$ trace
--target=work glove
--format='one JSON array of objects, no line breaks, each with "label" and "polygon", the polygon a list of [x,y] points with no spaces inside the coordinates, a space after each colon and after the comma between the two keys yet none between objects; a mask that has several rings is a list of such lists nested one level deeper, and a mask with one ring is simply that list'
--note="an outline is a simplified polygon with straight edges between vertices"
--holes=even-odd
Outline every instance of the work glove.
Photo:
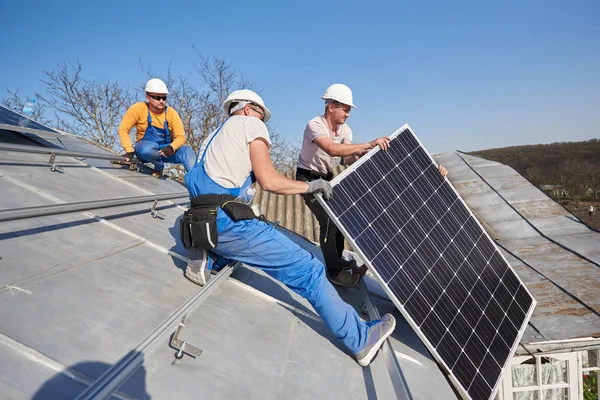
[{"label": "work glove", "polygon": [[168,158],[168,157],[172,156],[175,152],[175,151],[171,145],[170,145],[161,149],[164,156]]},{"label": "work glove", "polygon": [[332,196],[332,188],[329,182],[323,179],[318,179],[308,183],[309,185],[308,190],[304,193],[309,194],[314,194],[321,193],[325,200],[329,200]]},{"label": "work glove", "polygon": [[128,152],[126,153],[122,156],[128,159],[129,162],[134,156],[136,154],[133,152]]}]

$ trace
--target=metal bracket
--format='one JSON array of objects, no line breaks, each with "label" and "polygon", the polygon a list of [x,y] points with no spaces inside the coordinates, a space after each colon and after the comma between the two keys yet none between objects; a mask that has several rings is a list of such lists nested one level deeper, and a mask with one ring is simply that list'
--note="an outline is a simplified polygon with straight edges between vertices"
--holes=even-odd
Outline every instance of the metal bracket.
[{"label": "metal bracket", "polygon": [[151,214],[153,218],[155,218],[164,219],[164,218],[156,209],[156,208],[158,204],[158,200],[154,200],[153,204],[151,208]]},{"label": "metal bracket", "polygon": [[56,155],[55,153],[50,153],[49,165],[52,172],[60,171],[60,170],[56,165],[55,161]]},{"label": "metal bracket", "polygon": [[179,335],[182,328],[185,327],[185,321],[187,314],[182,317],[182,319],[178,325],[171,341],[171,346],[179,350],[175,354],[175,358],[179,359],[183,358],[184,353],[194,358],[199,357],[202,352],[202,350],[188,343],[184,340],[179,339]]},{"label": "metal bracket", "polygon": [[139,160],[133,160],[135,161],[130,161],[129,168],[129,170],[139,172]]},{"label": "metal bracket", "polygon": [[369,315],[368,310],[366,302],[363,302],[362,305],[361,309],[361,313],[364,315]]}]

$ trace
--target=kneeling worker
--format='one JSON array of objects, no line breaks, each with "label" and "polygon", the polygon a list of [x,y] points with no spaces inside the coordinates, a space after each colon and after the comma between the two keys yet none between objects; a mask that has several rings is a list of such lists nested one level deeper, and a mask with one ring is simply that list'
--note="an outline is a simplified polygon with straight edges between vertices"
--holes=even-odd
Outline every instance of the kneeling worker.
[{"label": "kneeling worker", "polygon": [[224,124],[208,137],[198,155],[198,162],[184,178],[191,197],[191,209],[185,213],[196,213],[190,224],[191,247],[203,249],[202,262],[197,264],[198,270],[186,270],[186,277],[198,284],[205,284],[205,270],[213,268],[214,260],[208,253],[219,257],[214,268],[224,260],[235,260],[262,270],[308,300],[334,335],[350,350],[362,367],[370,363],[385,340],[394,331],[395,319],[391,314],[386,314],[379,320],[364,322],[353,308],[344,302],[326,278],[324,266],[313,254],[303,249],[269,224],[256,218],[249,205],[254,194],[253,185],[254,177],[264,190],[279,194],[321,193],[328,200],[332,194],[331,185],[320,178],[309,183],[291,180],[280,174],[273,167],[269,152],[271,145],[269,134],[264,123],[272,116],[259,95],[249,90],[238,90],[231,93],[223,104],[223,110],[229,117]]},{"label": "kneeling worker", "polygon": [[[148,81],[145,88],[147,102],[139,102],[131,106],[126,112],[118,129],[119,137],[127,159],[131,159],[135,155],[143,162],[148,162],[154,164],[152,175],[158,178],[163,177],[164,163],[183,164],[187,173],[193,167],[196,159],[194,152],[189,146],[185,146],[186,140],[184,129],[181,119],[175,110],[166,106],[168,88],[162,80],[154,78]],[[134,125],[136,129],[136,144],[134,149],[128,134]]]}]

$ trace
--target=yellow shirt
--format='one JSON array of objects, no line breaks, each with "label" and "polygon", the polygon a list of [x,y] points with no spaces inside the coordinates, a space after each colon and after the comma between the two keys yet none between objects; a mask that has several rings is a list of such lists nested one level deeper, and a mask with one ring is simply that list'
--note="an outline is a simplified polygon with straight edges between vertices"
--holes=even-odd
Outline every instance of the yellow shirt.
[{"label": "yellow shirt", "polygon": [[[119,126],[118,131],[121,144],[125,152],[133,152],[134,150],[129,135],[130,131],[135,124],[136,130],[136,142],[139,142],[143,137],[147,128],[148,113],[149,109],[147,103],[143,102],[138,102],[131,106],[126,112]],[[167,107],[166,116],[171,137],[172,143],[170,144],[175,151],[185,144],[186,140],[183,125],[181,119],[176,111],[172,107]],[[164,128],[165,113],[156,114],[150,111],[152,121],[152,125],[163,130]]]}]

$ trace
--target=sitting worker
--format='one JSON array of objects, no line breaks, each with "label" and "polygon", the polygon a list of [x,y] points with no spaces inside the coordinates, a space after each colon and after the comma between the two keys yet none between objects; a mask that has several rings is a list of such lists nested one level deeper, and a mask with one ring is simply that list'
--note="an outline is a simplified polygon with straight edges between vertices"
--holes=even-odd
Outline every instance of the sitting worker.
[{"label": "sitting worker", "polygon": [[[145,87],[146,102],[138,102],[131,106],[125,114],[119,126],[118,131],[121,145],[126,153],[125,157],[129,161],[134,155],[143,162],[148,162],[154,165],[152,175],[158,178],[162,178],[165,162],[173,164],[182,164],[187,172],[194,166],[196,158],[194,152],[189,146],[185,146],[186,139],[182,122],[180,117],[176,111],[166,105],[168,90],[166,85],[162,80],[154,78],[149,80]],[[129,131],[136,126],[136,144],[134,150],[129,135]]]},{"label": "sitting worker", "polygon": [[379,320],[364,322],[358,315],[354,308],[344,302],[326,278],[324,266],[313,254],[303,249],[269,224],[255,217],[250,205],[254,193],[253,184],[255,178],[264,190],[279,194],[321,193],[328,200],[332,194],[331,185],[325,180],[315,180],[309,183],[291,180],[278,173],[273,166],[269,153],[271,142],[265,122],[272,116],[259,95],[249,90],[238,90],[231,93],[223,104],[223,110],[229,117],[226,122],[207,138],[198,155],[198,162],[184,178],[191,197],[191,207],[182,221],[182,233],[189,222],[190,228],[182,237],[185,246],[200,249],[201,259],[186,270],[186,277],[198,284],[205,284],[208,270],[222,266],[231,259],[262,270],[308,300],[336,338],[342,342],[356,358],[360,365],[365,366],[370,363],[385,340],[394,331],[395,319],[391,314],[386,314]]}]

